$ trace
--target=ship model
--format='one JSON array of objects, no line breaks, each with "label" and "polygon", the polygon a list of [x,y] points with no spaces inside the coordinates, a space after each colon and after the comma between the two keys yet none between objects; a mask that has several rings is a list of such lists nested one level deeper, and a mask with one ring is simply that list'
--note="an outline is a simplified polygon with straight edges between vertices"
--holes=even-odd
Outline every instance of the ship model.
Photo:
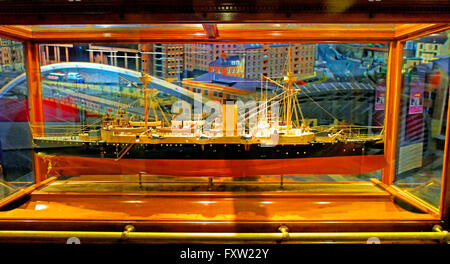
[{"label": "ship model", "polygon": [[[191,120],[169,120],[166,116],[160,121],[155,110],[156,100],[151,99],[150,104],[154,114],[153,119],[149,121],[148,95],[157,92],[147,87],[152,78],[146,74],[139,78],[143,86],[141,87],[122,77],[127,82],[143,91],[144,95],[144,121],[132,121],[125,109],[119,109],[116,114],[105,114],[99,127],[85,128],[80,133],[52,136],[46,135],[33,138],[35,150],[44,166],[48,168],[47,173],[57,175],[104,174],[127,174],[142,173],[169,176],[206,176],[210,177],[225,176],[291,175],[300,174],[358,174],[378,170],[385,166],[383,151],[383,129],[379,127],[378,133],[368,133],[369,128],[352,125],[333,125],[326,127],[310,127],[304,118],[296,95],[302,90],[295,84],[296,78],[292,71],[289,59],[288,72],[280,83],[262,74],[261,78],[282,88],[282,93],[270,98],[261,86],[262,107],[256,107],[240,114],[235,103],[225,102],[221,104],[222,115],[205,129],[206,116],[200,115]],[[280,102],[281,116],[276,112],[269,110],[269,103]],[[250,129],[249,120],[259,116]],[[292,121],[295,115],[297,122]]]}]

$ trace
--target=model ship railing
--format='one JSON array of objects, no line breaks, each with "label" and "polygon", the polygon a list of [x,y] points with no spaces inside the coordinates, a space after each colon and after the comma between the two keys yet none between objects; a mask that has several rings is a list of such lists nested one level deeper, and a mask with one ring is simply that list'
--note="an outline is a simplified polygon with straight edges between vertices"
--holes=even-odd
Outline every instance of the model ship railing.
[{"label": "model ship railing", "polygon": [[351,139],[350,138],[362,139],[367,138],[372,138],[375,136],[383,137],[384,133],[384,126],[370,126],[350,125],[329,125],[325,126],[316,126],[312,128],[321,132],[325,132],[340,133],[343,138]]},{"label": "model ship railing", "polygon": [[[46,137],[63,137],[76,136],[84,132],[92,131],[93,130],[100,129],[101,124],[102,123],[97,120],[97,121],[90,124],[83,125],[81,124],[71,124],[57,125],[45,123],[45,131],[43,136]],[[37,124],[33,124],[35,125],[30,125],[31,132],[34,128],[42,126],[43,125]]]},{"label": "model ship railing", "polygon": [[[311,131],[319,138],[334,138],[338,140],[353,140],[376,139],[382,140],[384,135],[384,126],[371,126],[349,125],[322,125],[310,127]],[[75,124],[58,125],[50,124],[46,124],[43,137],[48,139],[69,138],[74,139],[83,134],[96,133],[99,137],[102,126],[100,119],[87,125]],[[152,133],[156,133],[161,136],[166,136],[189,135],[195,138],[197,128],[203,133],[201,126],[199,127],[176,128],[170,127],[151,127],[145,132]],[[117,132],[116,135],[125,135],[136,132],[134,130],[130,130],[130,132]],[[31,129],[35,126],[40,126],[37,124],[31,125]],[[217,136],[218,137],[224,136],[220,132]],[[186,131],[183,133],[178,130]],[[149,122],[152,124],[155,122]]]}]

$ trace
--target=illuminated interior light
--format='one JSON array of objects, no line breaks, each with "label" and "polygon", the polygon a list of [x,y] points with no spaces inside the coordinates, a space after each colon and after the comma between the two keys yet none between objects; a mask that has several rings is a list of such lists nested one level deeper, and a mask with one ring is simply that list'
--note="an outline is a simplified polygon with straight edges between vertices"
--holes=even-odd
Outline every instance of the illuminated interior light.
[{"label": "illuminated interior light", "polygon": [[128,203],[144,203],[142,201],[138,200],[131,200],[127,201],[124,202]]},{"label": "illuminated interior light", "polygon": [[212,204],[217,202],[215,201],[200,201],[197,203],[204,204]]},{"label": "illuminated interior light", "polygon": [[41,204],[36,204],[35,206],[35,210],[42,210],[47,209],[47,205]]}]

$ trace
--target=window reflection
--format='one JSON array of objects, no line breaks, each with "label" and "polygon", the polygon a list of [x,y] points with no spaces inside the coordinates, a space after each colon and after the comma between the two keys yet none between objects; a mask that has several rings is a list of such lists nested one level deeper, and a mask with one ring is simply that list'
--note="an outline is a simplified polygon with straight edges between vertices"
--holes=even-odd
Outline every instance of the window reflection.
[{"label": "window reflection", "polygon": [[27,85],[25,73],[24,52],[24,47],[22,43],[3,38],[0,38],[0,182],[0,188],[2,188],[6,193],[8,189],[7,185],[13,184],[19,186],[30,185],[34,179],[32,167],[32,151],[30,130],[28,122],[29,118],[28,110],[27,89]]},{"label": "window reflection", "polygon": [[[37,153],[50,174],[64,176],[83,174],[126,174],[143,172],[157,175],[178,167],[185,171],[166,176],[250,176],[260,180],[267,176],[284,176],[286,181],[367,181],[371,178],[380,176],[380,171],[386,164],[383,153],[387,44],[303,44],[299,43],[165,44],[149,44],[61,44],[41,45],[40,50],[43,100],[45,115],[45,136],[34,140],[39,147]],[[215,101],[226,114],[227,101],[248,107],[254,105],[253,113],[244,113],[244,123],[234,125],[234,132],[224,132],[226,117],[211,117],[215,110],[207,110]],[[103,138],[105,127],[115,127],[118,123],[105,123],[105,117],[115,120],[119,116],[127,129],[139,130],[138,123],[145,127],[130,142]],[[257,141],[273,130],[289,141],[278,144],[273,148],[261,148]],[[252,153],[251,159],[262,163],[233,165],[227,159],[246,159],[246,152]],[[164,161],[150,166],[142,160],[153,152]],[[281,106],[275,115],[271,105],[264,108],[263,100],[272,101],[275,97]],[[192,159],[192,155],[215,160],[212,164],[226,164],[229,169]],[[189,114],[181,118],[180,106],[179,101],[190,103]],[[202,127],[209,117],[212,121],[209,130],[196,130],[200,123]],[[143,77],[146,73],[149,79],[148,94],[145,98]],[[201,116],[196,114],[195,98],[201,98]],[[185,161],[170,166],[165,157]],[[108,143],[93,151],[89,146],[101,142]],[[138,157],[132,166],[123,163],[129,159]],[[273,169],[261,160],[269,157]],[[311,139],[300,139],[305,132],[311,134]],[[77,144],[83,144],[87,150],[76,149]],[[119,135],[133,136],[122,129]],[[186,136],[182,142],[174,137]],[[167,131],[177,128],[176,135]],[[250,128],[251,124],[256,124],[256,131]],[[276,126],[273,118],[281,119]],[[183,149],[185,143],[193,149]],[[69,162],[67,156],[77,156]],[[136,152],[139,147],[145,147],[140,153]],[[94,152],[96,160],[89,159]],[[213,170],[223,170],[213,175]],[[254,115],[256,122],[249,121]],[[262,121],[263,111],[267,117]],[[146,144],[154,149],[145,149]],[[236,139],[225,138],[233,135]],[[54,143],[57,148],[49,148]],[[283,166],[288,161],[293,164]]]},{"label": "window reflection", "polygon": [[445,134],[447,125],[448,93],[449,84],[448,80],[449,58],[449,30],[409,41],[404,44],[403,87],[400,113],[397,176],[396,184],[423,199],[436,207],[440,207],[441,182],[444,150]]}]

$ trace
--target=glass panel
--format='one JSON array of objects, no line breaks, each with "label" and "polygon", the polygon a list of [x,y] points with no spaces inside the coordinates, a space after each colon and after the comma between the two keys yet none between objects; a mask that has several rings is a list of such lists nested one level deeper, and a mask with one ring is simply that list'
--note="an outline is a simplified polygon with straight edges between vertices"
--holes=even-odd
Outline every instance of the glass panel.
[{"label": "glass panel", "polygon": [[[35,138],[37,156],[50,175],[66,176],[79,181],[90,179],[116,181],[143,181],[148,184],[168,182],[201,183],[208,187],[213,183],[233,184],[233,190],[253,189],[249,184],[242,188],[242,182],[249,183],[270,182],[279,184],[281,178],[284,185],[303,181],[329,182],[367,181],[371,178],[379,178],[381,169],[386,165],[384,158],[384,101],[387,46],[382,44],[220,43],[196,44],[58,44],[40,45],[43,102],[45,114],[45,136]],[[263,190],[261,186],[252,190]]]},{"label": "glass panel", "polygon": [[445,31],[406,42],[404,50],[403,83],[399,129],[399,141],[396,185],[414,194],[436,207],[440,207],[440,201],[443,159],[448,103],[448,93],[449,43],[448,39],[449,31]]},{"label": "glass panel", "polygon": [[29,119],[27,93],[27,85],[24,64],[24,47],[21,43],[2,38],[0,41],[0,117],[0,165],[2,169],[0,172],[0,177],[3,183],[13,183],[14,185],[21,186],[32,184],[34,180],[32,162],[31,137],[28,121]]},{"label": "glass panel", "polygon": [[17,191],[17,188],[14,186],[7,183],[3,181],[0,181],[0,200],[1,200],[6,197],[10,195],[16,191]]}]

